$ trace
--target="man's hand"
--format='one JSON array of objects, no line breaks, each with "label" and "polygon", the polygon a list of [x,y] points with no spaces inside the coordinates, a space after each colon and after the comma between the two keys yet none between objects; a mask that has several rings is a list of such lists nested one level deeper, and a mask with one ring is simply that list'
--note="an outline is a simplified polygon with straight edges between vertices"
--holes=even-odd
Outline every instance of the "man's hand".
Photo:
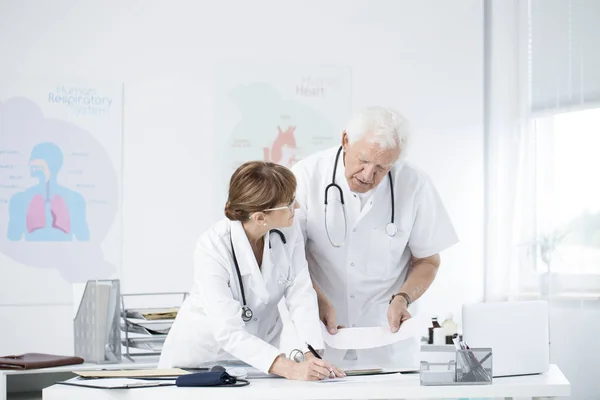
[{"label": "man's hand", "polygon": [[398,331],[402,323],[412,317],[411,316],[407,309],[407,304],[406,299],[402,296],[395,296],[390,305],[387,314],[388,320],[392,333],[394,333]]},{"label": "man's hand", "polygon": [[319,315],[320,319],[325,325],[327,329],[330,334],[336,334],[339,328],[344,328],[340,325],[337,325],[336,318],[336,311],[332,304],[327,300],[323,301],[319,301]]}]

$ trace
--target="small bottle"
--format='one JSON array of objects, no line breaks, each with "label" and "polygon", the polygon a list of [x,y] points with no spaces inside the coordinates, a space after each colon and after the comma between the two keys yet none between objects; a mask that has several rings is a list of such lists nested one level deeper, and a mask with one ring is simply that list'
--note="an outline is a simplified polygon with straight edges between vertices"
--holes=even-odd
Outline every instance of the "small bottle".
[{"label": "small bottle", "polygon": [[434,328],[433,331],[433,344],[436,345],[444,345],[446,340],[446,338],[444,333],[444,329],[443,327],[441,328]]},{"label": "small bottle", "polygon": [[453,320],[453,314],[449,313],[446,318],[442,323],[442,327],[444,331],[445,339],[445,343],[448,344],[453,344],[452,337],[454,334],[458,332],[458,328],[456,323]]},{"label": "small bottle", "polygon": [[433,334],[433,330],[437,328],[441,328],[441,326],[438,321],[438,318],[436,317],[432,317],[432,327],[431,325],[428,329],[429,338],[428,339],[428,344],[433,344],[434,339]]}]

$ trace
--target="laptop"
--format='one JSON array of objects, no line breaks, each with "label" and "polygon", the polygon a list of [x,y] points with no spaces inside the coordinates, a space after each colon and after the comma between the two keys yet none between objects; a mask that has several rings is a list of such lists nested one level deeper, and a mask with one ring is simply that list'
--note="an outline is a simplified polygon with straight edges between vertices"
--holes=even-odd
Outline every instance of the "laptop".
[{"label": "laptop", "polygon": [[463,339],[470,348],[481,347],[488,347],[492,349],[492,368],[494,377],[546,373],[549,369],[549,337],[548,306],[546,301],[536,300],[534,301],[517,301],[468,304],[463,305],[462,312]]}]

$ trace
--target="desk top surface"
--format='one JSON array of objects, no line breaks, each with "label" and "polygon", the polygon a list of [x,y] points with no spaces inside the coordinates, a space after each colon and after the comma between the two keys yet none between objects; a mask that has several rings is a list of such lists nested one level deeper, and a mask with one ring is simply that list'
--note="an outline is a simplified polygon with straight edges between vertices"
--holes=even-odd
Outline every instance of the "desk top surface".
[{"label": "desk top surface", "polygon": [[551,365],[549,373],[525,376],[494,378],[493,385],[456,386],[421,386],[418,373],[404,374],[392,380],[385,381],[377,379],[370,382],[366,379],[355,382],[311,382],[291,381],[283,379],[252,379],[250,386],[235,388],[228,387],[206,388],[180,388],[175,386],[147,388],[102,390],[60,385],[55,385],[43,390],[43,400],[78,400],[84,398],[88,400],[115,400],[119,399],[134,400],[140,399],[149,400],[169,399],[178,400],[216,399],[221,400],[237,400],[241,398],[248,400],[302,399],[306,400],[329,399],[398,399],[477,397],[556,397],[569,396],[571,390],[570,383],[556,365]]},{"label": "desk top surface", "polygon": [[147,369],[156,368],[158,362],[134,362],[124,361],[120,363],[110,364],[104,364],[86,363],[55,367],[43,368],[26,370],[8,369],[4,370],[0,369],[0,375],[12,375],[35,374],[43,374],[67,372],[104,369],[105,370],[136,369]]}]

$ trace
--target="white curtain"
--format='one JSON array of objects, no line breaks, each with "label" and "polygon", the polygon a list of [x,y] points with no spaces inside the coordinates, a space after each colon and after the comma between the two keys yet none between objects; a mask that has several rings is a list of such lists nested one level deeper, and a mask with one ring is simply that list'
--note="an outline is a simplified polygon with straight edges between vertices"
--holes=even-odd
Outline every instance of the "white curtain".
[{"label": "white curtain", "polygon": [[600,163],[595,161],[600,143],[600,0],[488,0],[486,4],[486,160],[485,301],[544,298],[550,305],[551,362],[559,365],[572,384],[572,399],[598,399],[600,391],[600,257]]},{"label": "white curtain", "polygon": [[527,99],[522,95],[527,93],[527,77],[520,65],[527,56],[523,52],[521,38],[526,33],[522,8],[518,0],[492,1],[487,3],[486,33],[487,72],[486,109],[486,235],[485,296],[487,301],[496,301],[512,299],[519,295],[519,258],[518,245],[523,235],[518,232],[531,226],[519,220],[519,216],[525,214],[522,204],[530,201],[531,194],[527,190],[531,184],[529,176],[523,172],[529,169],[531,161],[529,155],[531,151],[531,143],[527,109]]}]

